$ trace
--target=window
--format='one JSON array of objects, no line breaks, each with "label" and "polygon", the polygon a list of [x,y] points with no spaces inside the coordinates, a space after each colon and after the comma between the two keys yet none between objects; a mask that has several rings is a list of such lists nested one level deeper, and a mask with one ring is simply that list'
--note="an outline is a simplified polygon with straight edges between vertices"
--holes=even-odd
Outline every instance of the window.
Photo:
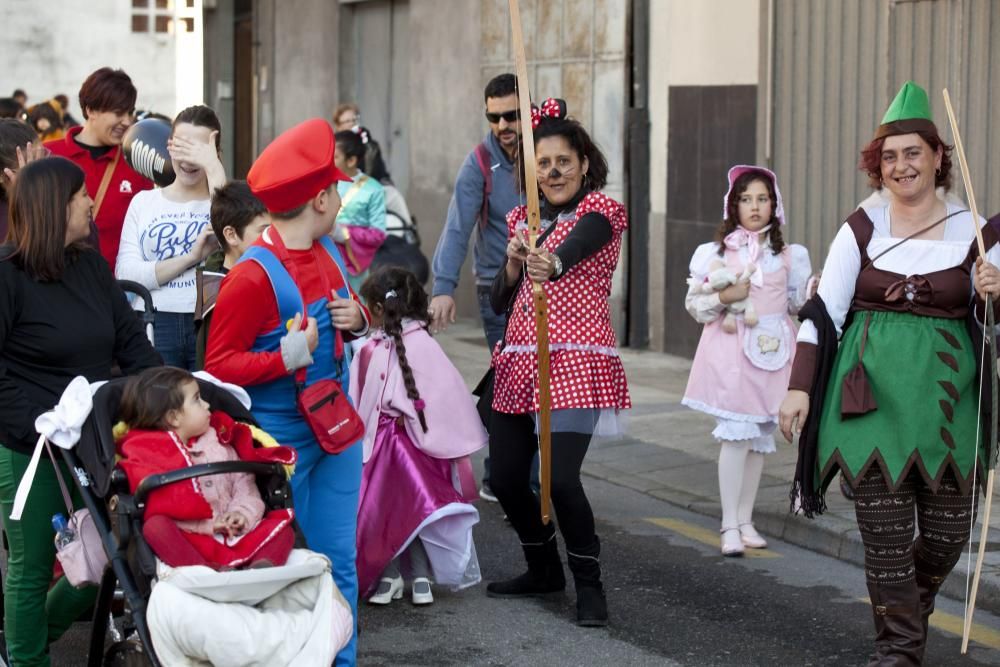
[{"label": "window", "polygon": [[193,33],[195,29],[194,26],[194,17],[186,17],[180,19],[184,27],[184,31],[187,32]]},{"label": "window", "polygon": [[[173,0],[132,0],[132,21],[131,28],[133,33],[147,33],[152,32],[163,34],[172,33],[175,29],[174,22]],[[189,19],[182,19],[183,25],[177,26],[191,33],[194,29],[193,18]],[[187,0],[189,6],[193,6],[193,0]]]}]

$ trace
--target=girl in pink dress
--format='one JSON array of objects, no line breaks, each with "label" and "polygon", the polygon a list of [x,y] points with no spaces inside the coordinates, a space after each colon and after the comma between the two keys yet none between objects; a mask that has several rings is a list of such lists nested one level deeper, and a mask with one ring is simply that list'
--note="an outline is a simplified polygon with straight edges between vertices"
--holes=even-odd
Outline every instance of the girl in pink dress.
[{"label": "girl in pink dress", "polygon": [[478,511],[470,504],[478,495],[468,455],[487,445],[487,436],[466,383],[428,331],[428,297],[413,274],[400,268],[387,267],[376,270],[362,286],[361,295],[371,310],[373,333],[352,361],[350,395],[366,424],[357,534],[357,563],[359,590],[372,604],[387,604],[403,595],[403,575],[412,580],[413,604],[432,604],[431,581],[457,589],[477,584],[481,579],[472,536],[472,526],[479,521]]},{"label": "girl in pink dress", "polygon": [[728,171],[729,190],[724,200],[723,221],[713,242],[700,245],[692,256],[686,308],[695,320],[704,325],[682,404],[716,417],[717,425],[712,434],[721,444],[719,460],[719,483],[722,508],[721,549],[723,556],[741,556],[746,548],[766,548],[766,542],[753,527],[752,512],[764,464],[764,454],[774,452],[778,409],[787,389],[795,343],[795,330],[790,315],[796,313],[807,298],[811,265],[805,246],[784,244],[781,228],[785,223],[782,201],[774,173],[763,167],[736,165]]}]

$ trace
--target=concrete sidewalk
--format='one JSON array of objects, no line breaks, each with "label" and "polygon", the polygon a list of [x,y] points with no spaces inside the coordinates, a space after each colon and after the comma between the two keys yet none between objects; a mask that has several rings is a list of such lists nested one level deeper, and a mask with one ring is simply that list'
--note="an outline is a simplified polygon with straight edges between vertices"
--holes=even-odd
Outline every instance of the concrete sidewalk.
[{"label": "concrete sidewalk", "polygon": [[[690,360],[659,353],[621,349],[633,403],[625,440],[594,443],[584,463],[584,473],[649,495],[696,512],[722,519],[718,496],[717,459],[719,445],[710,435],[715,423],[713,418],[680,405],[690,366]],[[778,452],[767,457],[753,520],[761,533],[839,559],[863,565],[863,550],[854,515],[853,504],[843,498],[834,484],[827,495],[828,511],[813,521],[789,512],[789,494],[797,453],[796,448],[778,435]],[[475,386],[488,366],[488,354],[479,325],[462,321],[436,336],[471,388]],[[992,515],[986,557],[976,606],[1000,614],[1000,509]],[[965,599],[967,552],[943,587],[944,594],[959,601]],[[977,550],[980,526],[978,521],[973,538]],[[600,507],[594,511],[600,517]]]}]

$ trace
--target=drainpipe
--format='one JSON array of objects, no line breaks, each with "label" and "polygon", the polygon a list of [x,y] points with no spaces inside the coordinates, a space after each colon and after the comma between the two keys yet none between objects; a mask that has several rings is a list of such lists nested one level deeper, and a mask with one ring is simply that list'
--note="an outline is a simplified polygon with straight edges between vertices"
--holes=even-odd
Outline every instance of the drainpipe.
[{"label": "drainpipe", "polygon": [[630,42],[628,52],[629,57],[630,101],[627,117],[628,204],[630,223],[628,237],[628,284],[626,318],[627,341],[631,348],[646,348],[649,344],[649,251],[650,183],[650,125],[648,105],[649,67],[649,27],[650,13],[649,0],[632,0],[630,4]]}]

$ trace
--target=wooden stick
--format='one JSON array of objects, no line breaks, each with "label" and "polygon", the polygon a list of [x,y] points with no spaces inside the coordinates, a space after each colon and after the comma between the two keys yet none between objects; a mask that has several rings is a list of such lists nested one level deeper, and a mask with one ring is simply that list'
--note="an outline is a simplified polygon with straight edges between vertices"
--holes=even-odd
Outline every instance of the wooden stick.
[{"label": "wooden stick", "polygon": [[986,249],[979,223],[979,216],[974,192],[963,146],[958,126],[947,88],[943,90],[943,97],[952,132],[959,163],[969,207],[972,217],[980,255],[985,261],[986,255]]},{"label": "wooden stick", "polygon": [[[521,122],[522,145],[521,155],[524,171],[524,180],[527,199],[526,207],[529,245],[532,249],[536,248],[541,230],[533,132],[531,120],[530,94],[527,68],[518,0],[508,0],[511,18],[513,45],[518,91],[518,100]],[[546,294],[540,283],[532,281],[532,293],[536,326],[536,336],[538,360],[539,414],[538,432],[539,436],[539,460],[541,520],[546,525],[550,522],[551,488],[551,413],[550,356],[547,321],[548,311]]]},{"label": "wooden stick", "polygon": [[[961,647],[961,654],[966,654],[969,644],[978,589],[985,555],[991,510],[991,500],[993,495],[995,478],[995,471],[991,468],[988,474],[987,491],[987,503],[983,513],[977,560],[972,583],[971,591],[965,615]],[[977,491],[973,489],[973,495]]]},{"label": "wooden stick", "polygon": [[[995,480],[995,471],[991,467],[988,473],[985,510],[983,514],[977,558],[968,601],[966,605],[961,647],[960,651],[963,655],[967,653],[971,633],[976,601],[985,555]],[[973,225],[976,235],[980,257],[985,261],[986,257],[986,249],[979,223],[979,216],[970,174],[958,125],[948,90],[943,88],[942,93],[951,128],[970,211],[973,219]],[[984,324],[984,336],[989,335]],[[977,444],[976,458],[978,460],[978,441]],[[974,461],[973,465],[977,465],[979,461]],[[991,415],[994,420],[997,415]],[[983,437],[988,437],[984,432]],[[973,489],[973,495],[977,490]]]}]

